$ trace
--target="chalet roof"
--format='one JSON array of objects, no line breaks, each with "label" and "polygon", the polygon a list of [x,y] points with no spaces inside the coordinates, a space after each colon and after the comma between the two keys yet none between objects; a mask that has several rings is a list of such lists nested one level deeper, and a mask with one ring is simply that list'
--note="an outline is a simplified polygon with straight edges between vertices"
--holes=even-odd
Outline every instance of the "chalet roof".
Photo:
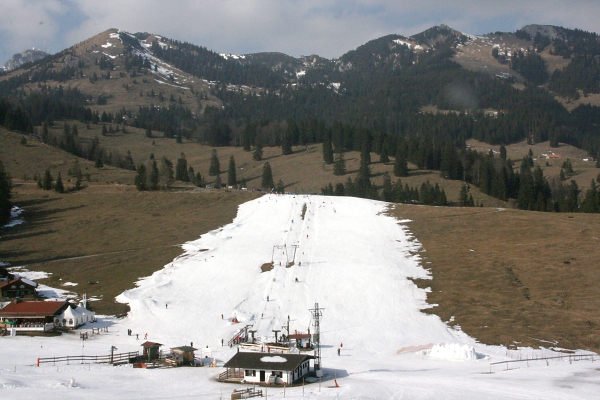
[{"label": "chalet roof", "polygon": [[145,347],[162,346],[162,344],[155,342],[145,341],[147,342],[142,343],[141,346]]},{"label": "chalet roof", "polygon": [[303,354],[287,354],[273,353],[251,352],[237,352],[226,364],[225,362],[224,367],[229,368],[255,369],[262,370],[292,371],[302,364],[306,360],[314,359],[314,356]]},{"label": "chalet roof", "polygon": [[199,349],[194,348],[190,346],[178,346],[180,347],[171,348],[171,350],[175,351],[184,352],[192,352]]},{"label": "chalet roof", "polygon": [[2,284],[0,284],[0,290],[5,287],[16,283],[20,281],[21,282],[25,284],[34,288],[37,287],[37,283],[34,282],[30,280],[20,277],[19,278],[15,278],[9,281]]},{"label": "chalet roof", "polygon": [[66,301],[24,301],[22,302],[12,303],[6,306],[4,309],[0,310],[0,317],[15,317],[38,316],[60,315],[70,304]]}]

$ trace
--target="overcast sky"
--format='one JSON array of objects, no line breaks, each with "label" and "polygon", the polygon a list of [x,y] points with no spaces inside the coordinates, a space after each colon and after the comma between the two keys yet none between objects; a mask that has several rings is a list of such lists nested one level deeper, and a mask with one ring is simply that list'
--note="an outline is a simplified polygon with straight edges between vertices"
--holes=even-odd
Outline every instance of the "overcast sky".
[{"label": "overcast sky", "polygon": [[464,33],[481,34],[498,31],[514,31],[528,24],[550,24],[600,33],[600,0],[347,0],[101,0],[0,0],[0,65],[11,58],[13,54],[33,47],[55,53],[110,28],[116,28],[130,32],[144,31],[195,44],[220,52],[240,54],[267,51],[279,51],[294,56],[315,54],[334,59],[368,41],[392,33],[409,36],[436,25],[445,24]]}]

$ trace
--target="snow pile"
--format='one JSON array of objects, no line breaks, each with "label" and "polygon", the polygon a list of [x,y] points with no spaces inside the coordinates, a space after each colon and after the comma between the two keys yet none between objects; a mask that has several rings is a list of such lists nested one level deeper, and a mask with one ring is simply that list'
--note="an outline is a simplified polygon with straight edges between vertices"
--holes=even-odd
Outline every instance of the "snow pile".
[{"label": "snow pile", "polygon": [[473,346],[465,345],[467,344],[462,345],[457,343],[449,343],[447,344],[436,344],[429,350],[424,351],[424,354],[430,358],[434,359],[452,361],[474,361],[485,357],[484,356],[476,352]]},{"label": "snow pile", "polygon": [[283,357],[279,356],[265,356],[260,359],[261,361],[267,363],[265,362],[279,363],[283,363],[287,362],[287,359]]},{"label": "snow pile", "polygon": [[23,213],[21,212],[25,211],[23,209],[16,206],[12,206],[11,213],[9,222],[3,226],[1,227],[4,228],[10,228],[20,224],[24,223],[24,219],[18,217]]}]

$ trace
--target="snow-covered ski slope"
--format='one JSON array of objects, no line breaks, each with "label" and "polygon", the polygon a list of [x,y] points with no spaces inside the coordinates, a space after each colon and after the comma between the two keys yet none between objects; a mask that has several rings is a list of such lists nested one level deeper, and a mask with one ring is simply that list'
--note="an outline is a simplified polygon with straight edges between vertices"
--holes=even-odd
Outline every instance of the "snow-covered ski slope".
[{"label": "snow-covered ski slope", "polygon": [[[238,214],[232,223],[184,245],[184,254],[118,297],[118,301],[129,303],[132,312],[122,320],[107,318],[96,325],[109,325],[109,331],[81,344],[78,335],[65,335],[59,338],[1,338],[0,346],[0,398],[61,398],[66,395],[94,398],[228,398],[231,392],[244,386],[218,383],[214,379],[223,368],[183,368],[164,370],[141,370],[123,367],[69,365],[33,367],[37,357],[85,354],[107,354],[113,344],[120,351],[137,351],[146,333],[149,340],[164,344],[164,349],[192,343],[202,351],[197,354],[213,356],[220,366],[235,353],[236,347],[221,346],[245,325],[256,332],[256,337],[266,342],[289,321],[291,331],[313,332],[310,309],[317,303],[324,309],[321,321],[322,362],[325,374],[323,383],[286,389],[285,398],[362,398],[377,399],[402,398],[597,398],[600,379],[597,362],[539,361],[514,365],[507,372],[505,366],[494,367],[490,375],[490,362],[535,356],[551,356],[553,352],[528,349],[509,351],[504,348],[481,345],[461,332],[450,328],[437,317],[420,312],[426,306],[426,291],[418,288],[409,278],[431,278],[420,264],[420,245],[403,223],[384,214],[389,204],[355,198],[289,195],[267,195],[240,206]],[[269,397],[284,398],[283,388],[270,388]],[[261,265],[273,262],[273,269],[262,272]],[[133,329],[134,336],[127,336],[127,329]],[[334,378],[340,387],[334,389]]]},{"label": "snow-covered ski slope", "polygon": [[[126,292],[118,298],[131,306],[131,322],[162,340],[191,332],[199,332],[206,343],[217,343],[232,336],[241,326],[252,325],[258,337],[269,338],[286,323],[289,315],[291,329],[306,332],[312,319],[309,310],[317,303],[325,309],[322,329],[323,339],[333,345],[352,335],[355,348],[369,354],[393,354],[402,347],[437,342],[452,342],[453,338],[439,318],[422,314],[419,309],[426,306],[426,294],[407,278],[428,277],[427,272],[419,266],[418,244],[394,218],[383,216],[386,204],[350,198],[339,198],[268,195],[241,206],[237,217],[233,223],[183,246],[187,252],[162,270],[141,281],[138,288]],[[220,321],[222,313],[226,319],[236,317],[240,325],[230,324]],[[275,267],[270,271],[261,273],[261,266],[272,261]],[[157,327],[148,315],[157,316],[163,322]],[[307,205],[303,220],[301,211]],[[292,260],[294,265],[285,267]]]}]

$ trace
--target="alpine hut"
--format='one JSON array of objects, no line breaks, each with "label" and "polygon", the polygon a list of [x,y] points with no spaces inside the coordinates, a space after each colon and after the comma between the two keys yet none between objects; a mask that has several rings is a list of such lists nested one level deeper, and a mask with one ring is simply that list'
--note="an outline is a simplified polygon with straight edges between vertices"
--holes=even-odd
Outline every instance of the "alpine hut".
[{"label": "alpine hut", "polygon": [[225,373],[221,374],[220,379],[224,381],[230,381],[263,384],[284,384],[289,385],[299,381],[310,373],[310,361],[314,356],[303,354],[279,354],[259,352],[238,352],[223,366],[228,369]]}]

